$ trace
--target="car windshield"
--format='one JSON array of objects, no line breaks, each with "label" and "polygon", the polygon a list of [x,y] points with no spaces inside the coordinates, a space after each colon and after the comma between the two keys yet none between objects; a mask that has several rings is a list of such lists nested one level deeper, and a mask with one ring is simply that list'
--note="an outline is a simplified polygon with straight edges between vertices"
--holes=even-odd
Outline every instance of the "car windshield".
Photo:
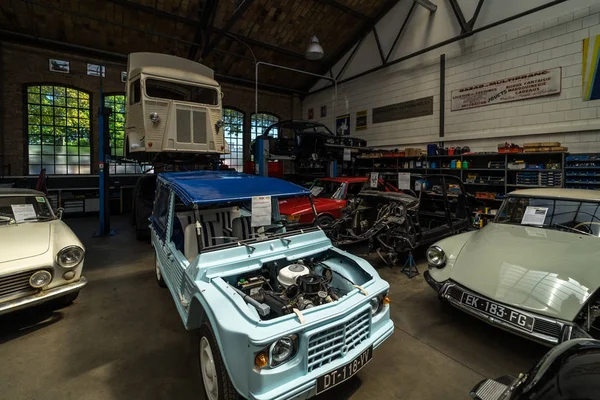
[{"label": "car windshield", "polygon": [[32,222],[50,220],[56,218],[45,196],[16,196],[0,196],[0,225],[25,222]]},{"label": "car windshield", "polygon": [[515,197],[507,198],[500,209],[494,222],[504,224],[535,226],[541,228],[600,237],[600,203],[588,201],[568,200],[547,198],[525,197]]},{"label": "car windshield", "polygon": [[327,127],[323,125],[311,124],[305,124],[307,125],[302,125],[298,127],[298,128],[294,130],[298,133],[320,133],[327,134],[333,136],[335,136]]},{"label": "car windshield", "polygon": [[342,182],[331,181],[325,180],[316,180],[310,189],[313,196],[319,198],[342,199],[343,195],[344,188]]}]

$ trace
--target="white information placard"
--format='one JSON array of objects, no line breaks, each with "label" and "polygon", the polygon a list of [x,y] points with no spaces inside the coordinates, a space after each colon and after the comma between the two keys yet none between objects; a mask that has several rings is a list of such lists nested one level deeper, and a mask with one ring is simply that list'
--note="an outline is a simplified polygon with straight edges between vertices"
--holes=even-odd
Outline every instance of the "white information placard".
[{"label": "white information placard", "polygon": [[15,204],[11,206],[16,223],[22,222],[29,218],[36,218],[37,214],[32,204]]},{"label": "white information placard", "polygon": [[314,186],[311,188],[311,192],[314,197],[316,197],[325,189],[321,186]]},{"label": "white information placard", "polygon": [[377,188],[378,184],[379,177],[379,173],[377,172],[371,172],[370,176],[369,185],[372,188]]},{"label": "white information placard", "polygon": [[352,157],[351,156],[351,149],[349,148],[344,148],[343,157],[343,161],[351,161]]},{"label": "white information placard", "polygon": [[253,196],[252,199],[251,209],[252,213],[251,220],[251,226],[254,227],[263,226],[267,226],[271,224],[272,205],[271,200],[271,196]]},{"label": "white information placard", "polygon": [[544,223],[547,214],[548,208],[544,207],[536,207],[528,206],[526,209],[522,219],[521,224],[530,225],[537,225],[542,226]]},{"label": "white information placard", "polygon": [[410,173],[398,173],[398,189],[406,189],[410,190],[411,189],[410,182]]}]

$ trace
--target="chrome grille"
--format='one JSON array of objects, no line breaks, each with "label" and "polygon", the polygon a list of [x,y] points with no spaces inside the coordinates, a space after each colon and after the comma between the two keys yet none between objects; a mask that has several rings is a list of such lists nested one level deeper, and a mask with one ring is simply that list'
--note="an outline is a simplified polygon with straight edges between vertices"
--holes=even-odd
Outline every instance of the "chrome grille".
[{"label": "chrome grille", "polygon": [[554,337],[558,337],[561,332],[561,326],[557,323],[536,318],[533,328],[533,331],[539,333],[547,335]]},{"label": "chrome grille", "polygon": [[353,317],[348,321],[312,335],[309,339],[308,348],[308,372],[321,367],[343,356],[353,349],[370,336],[370,309]]},{"label": "chrome grille", "polygon": [[[33,273],[39,270],[30,271],[22,272],[0,277],[0,298],[4,297],[13,296],[18,294],[22,294],[24,295],[36,292],[36,289],[31,287],[29,283],[29,279]],[[53,271],[47,271],[51,273]]]},{"label": "chrome grille", "polygon": [[191,143],[191,131],[190,110],[181,109],[177,109],[176,114],[177,122],[176,120],[177,132],[177,142],[184,143]]},{"label": "chrome grille", "polygon": [[200,111],[193,111],[193,139],[194,143],[201,144],[207,144],[206,118],[206,112]]},{"label": "chrome grille", "polygon": [[463,291],[457,287],[456,286],[452,286],[447,290],[446,294],[456,300],[460,301],[462,296]]}]

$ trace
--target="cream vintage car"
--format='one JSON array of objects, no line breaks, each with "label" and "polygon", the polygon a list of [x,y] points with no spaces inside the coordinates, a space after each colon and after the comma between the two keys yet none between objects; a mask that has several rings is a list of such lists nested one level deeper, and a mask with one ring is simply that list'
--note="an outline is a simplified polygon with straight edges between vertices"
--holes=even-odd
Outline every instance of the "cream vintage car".
[{"label": "cream vintage car", "polygon": [[82,275],[84,256],[84,247],[78,238],[60,218],[61,212],[56,215],[44,194],[37,191],[26,189],[9,189],[1,188],[0,193],[0,315],[17,310],[54,300],[59,304],[68,304],[75,300],[79,292],[88,282]]},{"label": "cream vintage car", "polygon": [[491,324],[522,336],[551,346],[573,338],[600,337],[600,191],[574,189],[528,189],[509,193],[493,222],[482,229],[447,238],[436,243],[427,250],[429,269],[424,275],[427,281],[444,301]]}]

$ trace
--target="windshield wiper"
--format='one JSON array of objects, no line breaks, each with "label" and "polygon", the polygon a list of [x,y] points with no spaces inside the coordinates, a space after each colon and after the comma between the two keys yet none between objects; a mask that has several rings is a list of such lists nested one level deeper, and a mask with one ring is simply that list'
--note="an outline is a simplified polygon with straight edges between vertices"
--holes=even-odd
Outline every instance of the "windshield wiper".
[{"label": "windshield wiper", "polygon": [[245,243],[239,241],[237,242],[238,246],[245,246],[249,251],[251,255],[256,249],[254,246],[251,246]]},{"label": "windshield wiper", "polygon": [[596,235],[586,232],[581,231],[578,229],[564,225],[556,223],[552,224],[553,227],[558,227],[570,230],[571,231],[581,234],[587,235],[590,236],[597,237]]},{"label": "windshield wiper", "polygon": [[3,220],[0,220],[0,222],[8,222],[9,224],[12,223],[16,223],[16,221],[12,215],[7,213],[0,213],[0,217],[3,218],[7,218]]},{"label": "windshield wiper", "polygon": [[26,218],[25,217],[24,221],[39,220],[45,221],[54,219],[53,217],[47,216],[37,215],[39,216]]}]

